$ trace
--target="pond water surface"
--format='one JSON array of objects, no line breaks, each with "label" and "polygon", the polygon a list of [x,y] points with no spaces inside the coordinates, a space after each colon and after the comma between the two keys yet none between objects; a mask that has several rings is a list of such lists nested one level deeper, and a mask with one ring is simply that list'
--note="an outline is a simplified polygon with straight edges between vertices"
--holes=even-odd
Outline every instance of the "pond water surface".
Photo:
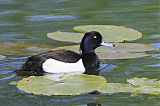
[{"label": "pond water surface", "polygon": [[[85,94],[77,96],[46,96],[29,94],[20,92],[13,83],[13,81],[18,81],[22,78],[15,75],[14,70],[19,68],[24,62],[31,52],[38,53],[48,50],[53,47],[60,46],[61,44],[53,40],[48,39],[46,36],[47,33],[57,31],[57,30],[64,31],[72,31],[72,27],[77,25],[98,24],[105,24],[120,25],[133,28],[142,32],[143,34],[143,38],[134,42],[150,44],[160,49],[160,5],[159,0],[0,0],[0,39],[1,45],[0,49],[4,52],[0,53],[8,56],[4,59],[0,59],[0,106],[68,106],[88,106],[94,106],[94,103],[99,104],[103,106],[160,106],[160,96],[148,95],[143,94],[133,97],[126,93],[120,93],[109,95],[104,95],[100,94],[95,95]],[[126,79],[136,77],[140,77],[155,78],[160,79],[160,52],[148,52],[152,55],[146,57],[134,59],[114,60],[103,60],[100,62],[111,64],[117,68],[104,72],[103,75],[109,82],[126,82]],[[16,45],[16,49],[11,47],[7,50],[7,45],[12,47],[14,43],[24,42],[25,47],[24,45],[23,49]],[[45,48],[41,48],[40,44],[46,46]],[[36,47],[32,46],[35,44],[38,46]],[[26,53],[28,49],[28,53]]]}]

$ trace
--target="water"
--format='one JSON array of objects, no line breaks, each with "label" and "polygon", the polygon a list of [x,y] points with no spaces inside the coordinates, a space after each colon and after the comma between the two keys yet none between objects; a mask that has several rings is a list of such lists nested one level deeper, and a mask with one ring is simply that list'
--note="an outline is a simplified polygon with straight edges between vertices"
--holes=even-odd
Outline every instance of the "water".
[{"label": "water", "polygon": [[[55,47],[61,44],[47,38],[45,33],[56,31],[58,30],[63,31],[72,31],[72,27],[77,25],[96,24],[107,24],[120,25],[133,28],[138,30],[143,33],[143,38],[134,42],[150,44],[158,48],[160,47],[160,8],[159,10],[160,4],[158,0],[84,0],[33,0],[0,0],[0,42],[26,42],[30,47],[24,46],[28,50],[32,50],[36,48],[31,45],[37,43],[35,44],[49,45]],[[18,50],[16,49],[9,48],[13,51],[5,59],[1,59],[0,62],[0,105],[5,106],[48,106],[83,106],[92,105],[95,103],[100,104],[103,106],[160,106],[160,96],[146,95],[139,95],[131,98],[129,94],[122,93],[110,95],[91,95],[87,94],[76,96],[47,96],[28,94],[22,92],[18,90],[14,84],[9,84],[13,81],[17,81],[22,78],[16,76],[14,70],[19,68],[23,63],[28,56],[28,53],[26,56],[26,51],[21,50],[18,56],[15,52]],[[155,78],[160,79],[160,64],[160,56],[159,52],[149,52],[152,56],[135,59],[117,60],[104,60],[100,62],[107,63],[117,67],[105,72],[104,71],[103,76],[110,82],[126,82],[126,79],[134,77],[140,77]],[[43,49],[38,48],[37,52],[42,52]],[[1,46],[0,49],[1,49],[5,46]]]}]

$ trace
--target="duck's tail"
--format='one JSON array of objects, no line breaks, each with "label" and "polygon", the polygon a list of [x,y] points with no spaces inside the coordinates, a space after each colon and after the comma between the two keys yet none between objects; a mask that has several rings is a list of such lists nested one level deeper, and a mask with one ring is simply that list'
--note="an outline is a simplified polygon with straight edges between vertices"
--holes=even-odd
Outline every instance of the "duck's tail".
[{"label": "duck's tail", "polygon": [[44,73],[41,72],[31,71],[20,69],[16,70],[15,71],[18,77],[19,76],[42,76]]}]

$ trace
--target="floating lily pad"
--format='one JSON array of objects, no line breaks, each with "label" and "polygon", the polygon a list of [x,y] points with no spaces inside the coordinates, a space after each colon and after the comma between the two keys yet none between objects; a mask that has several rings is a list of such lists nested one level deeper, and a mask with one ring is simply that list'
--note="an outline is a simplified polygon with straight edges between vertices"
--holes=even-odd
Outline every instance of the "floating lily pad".
[{"label": "floating lily pad", "polygon": [[132,92],[132,96],[136,96],[138,94],[145,94],[156,95],[160,95],[160,87],[146,86],[140,86],[142,87],[137,87],[133,93]]},{"label": "floating lily pad", "polygon": [[23,91],[27,92],[28,93],[38,94],[49,95],[47,96],[54,95],[77,95],[85,93],[88,93],[93,91],[97,91],[104,94],[124,93],[131,93],[133,97],[139,94],[143,94],[160,95],[160,81],[155,79],[141,78],[135,78],[127,79],[128,84],[122,83],[106,83],[106,81],[103,77],[99,76],[90,75],[80,74],[81,75],[75,74],[67,74],[63,76],[61,76],[59,81],[52,80],[49,78],[45,76],[31,76],[27,78],[25,78],[18,82],[17,87]]},{"label": "floating lily pad", "polygon": [[0,59],[2,59],[6,57],[7,56],[0,55]]},{"label": "floating lily pad", "polygon": [[98,57],[101,59],[126,59],[139,58],[147,56],[149,56],[149,54],[143,53],[130,53],[124,52],[122,53],[97,53]]},{"label": "floating lily pad", "polygon": [[146,94],[156,95],[160,95],[160,81],[156,79],[141,78],[140,78],[134,77],[136,78],[127,79],[127,82],[131,85],[135,87],[135,90],[132,95],[135,95],[143,93]]},{"label": "floating lily pad", "polygon": [[26,78],[25,78],[18,82],[17,87],[23,91],[30,93],[36,94],[51,95],[77,95],[94,91],[99,89],[106,84],[106,79],[100,76],[88,75],[82,74],[84,75],[76,75],[70,74],[72,75],[67,75],[61,78],[60,79],[59,81],[55,81],[47,78],[43,76],[33,76]]},{"label": "floating lily pad", "polygon": [[84,25],[82,26],[75,26],[73,29],[78,32],[85,33],[91,31],[97,31],[101,33],[103,37],[103,39],[104,39],[110,42],[117,42],[132,41],[138,39],[142,37],[142,33],[134,29],[125,27],[123,26],[107,25]]},{"label": "floating lily pad", "polygon": [[39,44],[32,43],[22,42],[0,42],[0,48],[1,46],[0,50],[0,54],[5,55],[32,55],[43,52],[48,51],[54,48],[52,47],[54,46],[49,45]]},{"label": "floating lily pad", "polygon": [[160,95],[160,81],[156,80],[156,79],[140,78],[130,78],[132,79],[127,79],[127,82],[129,82],[129,84],[119,83],[108,83],[100,89],[98,91],[102,93],[108,94],[119,93],[126,93],[128,92],[132,94],[132,96],[136,96],[138,94],[147,94],[156,95]]},{"label": "floating lily pad", "polygon": [[128,79],[127,78],[127,82],[131,84],[131,85],[138,86],[149,86],[160,87],[160,81],[159,81],[156,79],[140,78],[134,77],[136,78]]},{"label": "floating lily pad", "polygon": [[102,93],[108,94],[119,93],[123,93],[121,92],[126,93],[126,92],[131,93],[135,91],[133,90],[135,90],[133,86],[127,84],[121,83],[108,83],[100,89],[98,91]]},{"label": "floating lily pad", "polygon": [[53,39],[59,41],[67,42],[76,43],[80,43],[81,40],[84,35],[83,33],[78,33],[64,32],[57,31],[57,32],[48,33],[47,36],[48,38]]},{"label": "floating lily pad", "polygon": [[[146,51],[158,50],[158,49],[150,45],[145,44],[131,43],[115,43],[115,46],[117,47],[105,47],[103,46],[96,49],[96,52],[100,59],[122,59],[133,58],[137,58],[141,57],[150,56],[147,54],[143,52]],[[57,48],[56,48],[53,50],[57,49],[55,50],[60,49],[65,49],[72,50],[78,52],[79,52],[79,45],[75,45],[73,46],[65,46]]]},{"label": "floating lily pad", "polygon": [[110,48],[112,47],[106,47],[102,46],[96,49],[98,53],[99,52],[103,52],[112,53],[117,53],[122,52],[120,53],[127,52],[134,53],[148,51],[158,50],[160,49],[156,48],[153,46],[147,44],[133,43],[114,43],[115,45],[115,47]]}]

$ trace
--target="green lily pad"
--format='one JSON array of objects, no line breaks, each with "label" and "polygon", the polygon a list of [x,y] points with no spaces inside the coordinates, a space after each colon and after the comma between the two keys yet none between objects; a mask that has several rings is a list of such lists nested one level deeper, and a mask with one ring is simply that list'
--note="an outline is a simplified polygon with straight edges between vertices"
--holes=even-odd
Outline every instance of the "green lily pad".
[{"label": "green lily pad", "polygon": [[128,84],[120,83],[108,83],[100,89],[98,91],[102,93],[108,94],[119,93],[127,93],[127,92],[132,94],[132,96],[135,96],[139,94],[147,94],[156,95],[160,95],[160,81],[159,81],[155,79],[141,78],[137,78],[137,77],[135,78],[127,79]]},{"label": "green lily pad", "polygon": [[106,84],[106,79],[100,76],[88,75],[83,74],[79,75],[75,74],[76,75],[70,74],[72,75],[65,75],[57,81],[46,78],[48,77],[42,76],[33,76],[26,78],[25,78],[18,82],[17,87],[23,91],[30,93],[36,94],[51,95],[77,95],[94,91],[99,89]]},{"label": "green lily pad", "polygon": [[140,78],[134,77],[136,78],[127,79],[127,82],[131,85],[135,87],[135,90],[132,95],[134,96],[138,94],[143,94],[141,93],[145,94],[158,95],[160,95],[160,81],[156,79],[141,78]]},{"label": "green lily pad", "polygon": [[48,51],[54,48],[53,46],[49,45],[39,44],[35,43],[19,42],[0,42],[0,48],[1,46],[0,50],[0,54],[5,55],[35,55],[35,54],[43,52]]},{"label": "green lily pad", "polygon": [[78,32],[85,33],[91,31],[97,31],[101,33],[103,37],[103,39],[104,39],[110,42],[118,42],[131,41],[136,40],[142,37],[142,33],[134,29],[125,27],[123,26],[107,25],[84,25],[82,26],[75,26],[73,29]]},{"label": "green lily pad", "polygon": [[57,31],[57,32],[48,33],[47,36],[48,38],[53,39],[59,41],[67,42],[76,43],[80,43],[82,38],[83,38],[84,34],[82,33],[78,33],[64,32]]},{"label": "green lily pad", "polygon": [[[134,58],[138,58],[148,56],[150,55],[147,54],[143,52],[146,51],[158,50],[158,49],[150,45],[145,44],[131,43],[114,43],[115,45],[115,47],[105,47],[103,46],[96,49],[96,52],[100,59],[123,59]],[[76,52],[79,52],[79,45],[75,45],[71,46],[65,46],[56,48],[53,50],[61,49],[65,49],[72,50]]]},{"label": "green lily pad", "polygon": [[155,87],[151,86],[140,86],[142,87],[137,87],[136,89],[132,94],[132,96],[136,96],[138,94],[145,94],[156,95],[160,95],[160,88]]},{"label": "green lily pad", "polygon": [[100,76],[89,75],[81,74],[67,74],[63,76],[57,81],[53,80],[49,77],[43,76],[32,76],[25,78],[18,82],[17,87],[18,88],[28,93],[38,94],[49,95],[47,96],[54,95],[77,95],[87,93],[94,91],[97,91],[104,94],[124,93],[131,93],[133,97],[139,94],[143,94],[160,95],[160,81],[155,79],[141,78],[135,78],[127,79],[128,84],[122,83],[106,83],[106,79]]},{"label": "green lily pad", "polygon": [[133,90],[135,90],[133,86],[127,84],[121,83],[108,83],[100,89],[98,91],[102,93],[108,94],[119,93],[123,93],[121,92],[126,93],[126,92],[131,93],[135,91]]},{"label": "green lily pad", "polygon": [[149,86],[160,87],[160,81],[157,81],[157,79],[152,79],[144,78],[140,78],[134,77],[136,78],[128,79],[127,78],[127,82],[134,86]]},{"label": "green lily pad", "polygon": [[115,47],[110,48],[112,47],[106,47],[102,46],[96,49],[97,52],[102,52],[113,53],[117,53],[121,52],[122,53],[127,52],[134,53],[148,51],[158,50],[160,49],[156,48],[153,46],[147,44],[133,43],[114,43],[115,45]]},{"label": "green lily pad", "polygon": [[6,56],[0,55],[0,59],[2,59],[6,58]]},{"label": "green lily pad", "polygon": [[121,53],[97,53],[98,57],[101,59],[126,59],[139,58],[149,56],[149,54],[143,53],[130,53],[125,52]]}]

